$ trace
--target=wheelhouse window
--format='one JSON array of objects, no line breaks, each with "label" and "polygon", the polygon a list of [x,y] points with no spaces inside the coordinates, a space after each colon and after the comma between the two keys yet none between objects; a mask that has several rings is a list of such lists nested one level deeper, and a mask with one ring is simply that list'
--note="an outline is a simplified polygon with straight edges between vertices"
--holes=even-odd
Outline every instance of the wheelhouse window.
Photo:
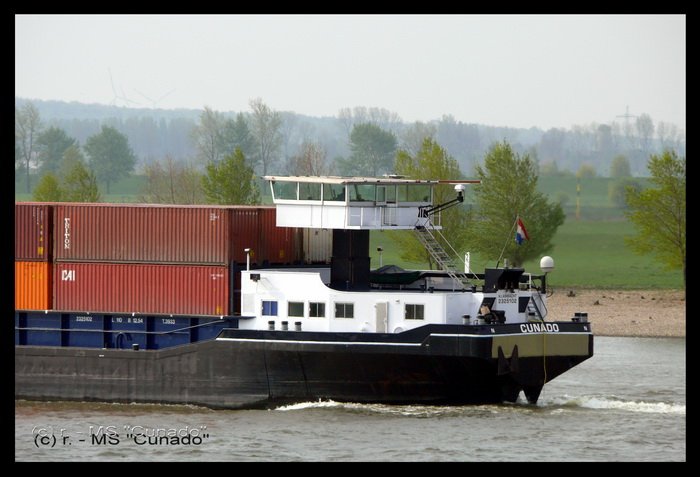
[{"label": "wheelhouse window", "polygon": [[278,301],[262,301],[262,316],[278,316]]},{"label": "wheelhouse window", "polygon": [[288,302],[288,317],[304,317],[304,302]]},{"label": "wheelhouse window", "polygon": [[299,200],[310,200],[321,201],[321,183],[309,183],[299,182]]},{"label": "wheelhouse window", "polygon": [[325,317],[325,303],[314,302],[310,302],[309,305],[309,317]]},{"label": "wheelhouse window", "polygon": [[334,201],[345,202],[345,185],[339,184],[335,184],[323,183],[323,197],[324,201]]},{"label": "wheelhouse window", "polygon": [[407,194],[407,202],[430,202],[430,197],[431,193],[430,186],[426,185],[413,185],[408,187]]},{"label": "wheelhouse window", "polygon": [[424,319],[424,304],[405,304],[405,319],[422,320]]},{"label": "wheelhouse window", "polygon": [[351,184],[349,187],[349,200],[353,202],[375,202],[375,192],[376,188],[375,185],[361,184]]},{"label": "wheelhouse window", "polygon": [[276,199],[293,200],[297,200],[297,182],[275,181],[272,184],[274,195]]},{"label": "wheelhouse window", "polygon": [[354,304],[350,303],[335,303],[335,318],[354,318]]}]

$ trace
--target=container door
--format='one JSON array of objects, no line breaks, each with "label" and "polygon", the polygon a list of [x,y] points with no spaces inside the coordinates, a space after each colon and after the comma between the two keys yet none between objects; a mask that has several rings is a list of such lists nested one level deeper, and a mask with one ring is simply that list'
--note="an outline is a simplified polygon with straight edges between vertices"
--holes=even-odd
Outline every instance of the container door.
[{"label": "container door", "polygon": [[375,304],[376,316],[376,329],[375,327],[377,333],[386,333],[388,326],[388,302],[378,302]]}]

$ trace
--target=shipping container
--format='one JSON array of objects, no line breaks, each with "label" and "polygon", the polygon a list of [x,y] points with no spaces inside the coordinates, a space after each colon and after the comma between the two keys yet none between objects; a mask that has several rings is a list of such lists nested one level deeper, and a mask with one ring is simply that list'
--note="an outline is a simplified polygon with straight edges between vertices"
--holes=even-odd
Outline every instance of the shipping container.
[{"label": "shipping container", "polygon": [[222,266],[144,264],[89,263],[56,262],[54,266],[53,291],[54,309],[64,311],[112,313],[166,314],[183,315],[229,315],[232,307],[229,303],[230,289],[229,267]]},{"label": "shipping container", "polygon": [[275,207],[253,206],[183,206],[140,204],[56,204],[54,218],[54,252],[56,261],[89,262],[213,264],[227,265],[234,261],[246,263],[246,248],[252,249],[251,259],[253,263],[292,263],[301,259],[296,229],[276,227]]},{"label": "shipping container", "polygon": [[302,256],[301,229],[288,227],[276,227],[276,209],[272,207],[265,208],[261,206],[258,210],[259,215],[260,239],[258,246],[260,250],[257,262],[260,266],[266,263],[273,264],[300,263]]},{"label": "shipping container", "polygon": [[51,261],[52,239],[52,205],[45,203],[31,203],[15,203],[15,261]]},{"label": "shipping container", "polygon": [[303,231],[303,256],[304,262],[308,264],[319,263],[330,263],[332,254],[333,234],[331,229],[315,229],[305,228]]},{"label": "shipping container", "polygon": [[52,264],[49,262],[31,262],[15,261],[15,310],[48,310],[52,308],[51,302],[52,286],[51,288],[52,276],[51,270]]}]

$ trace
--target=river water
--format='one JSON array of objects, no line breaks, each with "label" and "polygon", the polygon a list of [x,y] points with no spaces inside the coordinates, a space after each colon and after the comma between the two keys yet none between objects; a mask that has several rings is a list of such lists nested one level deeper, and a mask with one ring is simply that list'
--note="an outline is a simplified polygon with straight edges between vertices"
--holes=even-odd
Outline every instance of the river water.
[{"label": "river water", "polygon": [[266,410],[216,411],[197,407],[129,404],[15,402],[15,458],[19,461],[416,461],[686,461],[686,339],[596,337],[594,357],[547,384],[536,407],[520,401],[514,404],[471,406],[399,406],[328,402],[309,402]]}]

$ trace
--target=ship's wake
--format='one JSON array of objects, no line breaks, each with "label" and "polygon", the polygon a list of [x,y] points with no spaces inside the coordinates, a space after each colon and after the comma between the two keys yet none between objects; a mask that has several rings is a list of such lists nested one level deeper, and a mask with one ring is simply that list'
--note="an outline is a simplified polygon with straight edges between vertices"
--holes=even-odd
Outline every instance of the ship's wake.
[{"label": "ship's wake", "polygon": [[415,417],[442,417],[462,414],[466,415],[474,413],[491,413],[495,414],[511,412],[564,412],[582,409],[606,410],[639,413],[650,413],[686,415],[686,405],[681,403],[655,402],[627,400],[612,396],[563,396],[542,397],[537,405],[531,405],[522,399],[513,404],[509,403],[504,404],[448,406],[420,405],[399,405],[340,402],[329,400],[310,401],[277,407],[275,410],[284,412],[317,409],[329,409],[344,410],[352,412],[369,413]]},{"label": "ship's wake", "polygon": [[540,399],[538,406],[544,408],[579,408],[628,411],[628,412],[651,413],[671,414],[686,415],[686,405],[679,403],[658,402],[627,400],[614,396],[572,396],[564,395]]}]

